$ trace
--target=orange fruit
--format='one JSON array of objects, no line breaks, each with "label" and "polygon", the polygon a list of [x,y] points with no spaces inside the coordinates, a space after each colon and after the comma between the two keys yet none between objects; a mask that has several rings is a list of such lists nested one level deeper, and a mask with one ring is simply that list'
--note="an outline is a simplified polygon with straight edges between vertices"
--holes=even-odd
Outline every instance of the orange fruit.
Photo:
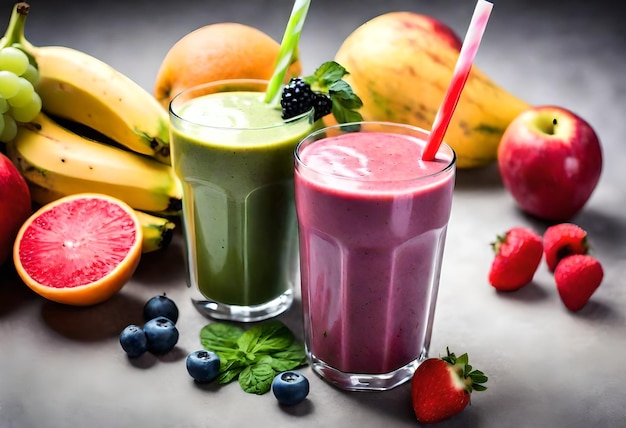
[{"label": "orange fruit", "polygon": [[96,304],[105,301],[119,291],[132,276],[140,260],[142,244],[141,225],[133,209],[123,202],[107,195],[91,193],[83,193],[67,196],[46,204],[30,216],[21,227],[14,244],[13,257],[16,271],[25,284],[36,293],[49,300],[69,305],[84,306]]},{"label": "orange fruit", "polygon": [[[259,29],[238,23],[226,22],[203,26],[184,36],[171,47],[162,61],[156,77],[154,95],[166,109],[173,97],[183,90],[199,84],[228,79],[247,78],[269,80],[273,73],[280,46],[278,42]],[[296,52],[285,77],[285,83],[292,77],[301,76],[302,66]]]}]

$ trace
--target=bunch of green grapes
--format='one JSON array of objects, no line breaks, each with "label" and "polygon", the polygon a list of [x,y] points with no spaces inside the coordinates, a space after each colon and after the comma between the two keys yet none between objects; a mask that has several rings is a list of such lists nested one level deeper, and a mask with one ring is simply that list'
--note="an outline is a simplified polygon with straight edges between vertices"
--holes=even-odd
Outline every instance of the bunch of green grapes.
[{"label": "bunch of green grapes", "polygon": [[39,73],[36,67],[31,64],[25,52],[13,45],[0,49],[0,142],[8,142],[14,139],[17,133],[17,122],[27,123],[33,120],[41,110],[42,102],[34,88],[39,77]]}]

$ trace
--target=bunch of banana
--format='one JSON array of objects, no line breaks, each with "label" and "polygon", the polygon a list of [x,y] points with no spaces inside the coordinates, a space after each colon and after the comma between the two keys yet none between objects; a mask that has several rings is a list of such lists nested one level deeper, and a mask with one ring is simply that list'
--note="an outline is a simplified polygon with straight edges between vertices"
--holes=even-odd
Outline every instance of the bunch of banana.
[{"label": "bunch of banana", "polygon": [[[172,240],[174,231],[176,224],[171,219],[136,210],[135,211],[142,227],[142,252],[145,253],[151,252],[166,248]],[[58,199],[67,195],[38,185],[28,180],[27,181],[30,192],[31,198],[37,205],[41,206]]]},{"label": "bunch of banana", "polygon": [[106,136],[132,151],[152,157],[166,164],[170,164],[169,135],[169,118],[167,112],[150,93],[127,76],[100,60],[84,52],[63,46],[34,46],[24,37],[24,24],[29,11],[28,3],[15,4],[9,27],[10,31],[5,37],[17,41],[16,45],[32,57],[37,65],[39,76],[35,89],[42,101],[42,109],[49,114],[76,122],[93,129]]},{"label": "bunch of banana", "polygon": [[175,176],[171,167],[146,156],[141,156],[126,150],[89,139],[64,127],[42,112],[30,123],[20,125],[14,140],[7,145],[7,154],[26,179],[33,183],[61,194],[70,194],[84,192],[95,192],[108,194],[124,201],[135,209],[170,215],[178,214],[181,208],[182,190],[180,182]]},{"label": "bunch of banana", "polygon": [[29,49],[37,62],[41,78],[35,88],[42,100],[42,109],[53,115],[74,121],[96,130],[129,149],[138,153],[151,156],[165,164],[170,164],[169,135],[169,118],[167,113],[153,96],[129,78],[103,62],[85,53],[69,48],[57,46],[48,46]]},{"label": "bunch of banana", "polygon": [[169,147],[169,118],[167,113],[151,94],[126,76],[98,59],[78,50],[59,46],[34,46],[24,38],[25,21],[30,9],[26,2],[15,4],[7,32],[1,40],[27,53],[36,66],[38,75],[33,84],[42,102],[42,111],[29,123],[18,123],[16,137],[6,145],[6,152],[28,182],[34,203],[43,204],[67,195],[85,192],[105,193],[123,200],[137,211],[143,227],[143,252],[149,252],[165,247],[171,239],[175,223],[166,216],[179,214],[181,208],[182,188],[171,167]]}]

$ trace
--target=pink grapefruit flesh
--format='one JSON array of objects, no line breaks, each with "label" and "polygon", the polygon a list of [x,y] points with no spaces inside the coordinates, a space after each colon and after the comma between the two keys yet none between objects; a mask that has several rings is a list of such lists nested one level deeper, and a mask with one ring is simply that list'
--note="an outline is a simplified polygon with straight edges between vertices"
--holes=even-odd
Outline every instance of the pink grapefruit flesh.
[{"label": "pink grapefruit flesh", "polygon": [[141,251],[141,226],[133,210],[123,202],[109,196],[96,194],[78,194],[59,199],[44,206],[26,221],[18,233],[14,248],[14,261],[18,273],[27,286],[37,293],[50,300],[71,305],[90,305],[102,302],[120,290],[131,277],[139,262]]}]

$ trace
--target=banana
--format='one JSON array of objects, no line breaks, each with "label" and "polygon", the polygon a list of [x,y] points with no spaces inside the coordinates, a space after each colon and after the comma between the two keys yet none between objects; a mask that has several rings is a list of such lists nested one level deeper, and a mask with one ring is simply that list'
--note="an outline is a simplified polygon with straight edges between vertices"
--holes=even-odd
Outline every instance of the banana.
[{"label": "banana", "polygon": [[[160,216],[153,215],[139,210],[134,210],[140,222],[142,229],[142,253],[154,252],[161,249],[165,249],[171,242],[176,224],[171,219]],[[27,183],[30,191],[31,199],[37,205],[41,206],[68,195],[57,192],[36,184],[27,179]]]},{"label": "banana", "polygon": [[157,216],[151,214],[136,210],[137,217],[139,218],[142,228],[143,235],[142,248],[142,252],[145,253],[156,251],[167,247],[172,239],[176,224],[171,220],[165,217]]},{"label": "banana", "polygon": [[155,160],[123,149],[100,143],[77,134],[61,126],[44,113],[40,113],[31,123],[20,125],[15,139],[7,145],[7,154],[26,179],[35,184],[60,194],[72,194],[86,192],[102,193],[119,198],[138,210],[164,214],[178,214],[181,208],[182,188],[171,167]]},{"label": "banana", "polygon": [[169,120],[168,113],[150,93],[130,78],[104,62],[82,51],[62,46],[34,46],[24,37],[24,26],[29,7],[24,3],[18,3],[14,8],[6,37],[16,40],[21,49],[35,59],[39,72],[39,81],[34,88],[42,100],[42,109],[51,115],[79,123],[97,131],[130,150],[153,157],[166,165],[171,163],[169,144]]},{"label": "banana", "polygon": [[49,203],[68,195],[66,194],[60,193],[34,183],[29,179],[25,177],[25,179],[29,188],[31,200],[38,206],[43,206]]},{"label": "banana", "polygon": [[169,135],[169,118],[166,112],[153,96],[129,78],[103,62],[87,54],[70,48],[57,46],[47,46],[29,50],[38,63],[40,77],[35,89],[41,98],[43,110],[56,116],[74,121],[94,129],[133,151],[151,156],[166,164],[170,164]]}]

